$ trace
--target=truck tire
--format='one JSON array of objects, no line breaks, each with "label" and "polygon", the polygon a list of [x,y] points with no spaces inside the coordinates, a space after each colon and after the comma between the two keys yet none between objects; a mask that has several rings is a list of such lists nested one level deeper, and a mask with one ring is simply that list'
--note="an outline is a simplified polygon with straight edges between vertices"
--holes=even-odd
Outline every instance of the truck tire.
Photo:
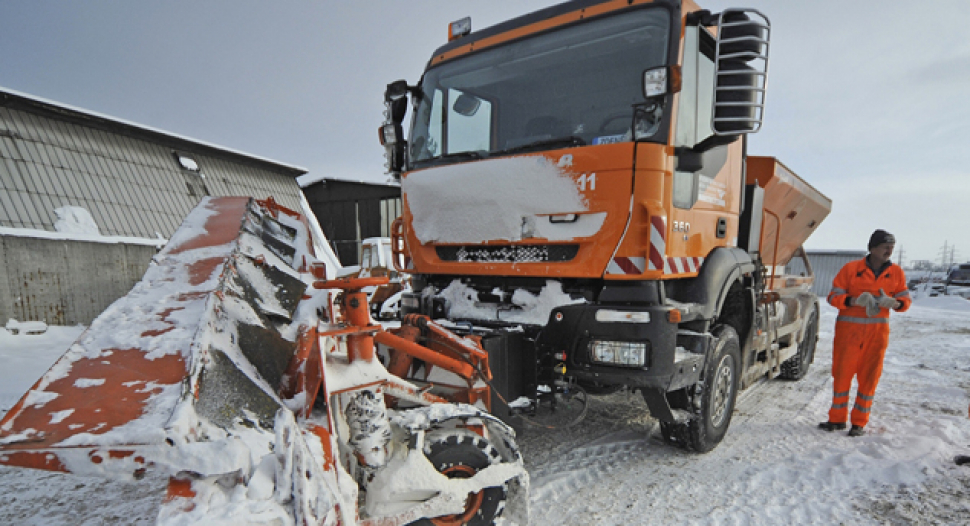
[{"label": "truck tire", "polygon": [[818,320],[817,309],[813,306],[811,311],[807,319],[805,333],[802,340],[799,345],[797,354],[781,364],[781,368],[780,377],[788,380],[799,380],[806,375],[810,366],[814,359],[818,336]]},{"label": "truck tire", "polygon": [[724,437],[730,424],[738,390],[740,371],[740,347],[739,338],[734,328],[728,325],[719,325],[711,331],[715,339],[714,347],[702,381],[699,385],[700,389],[695,394],[695,406],[697,413],[686,425],[688,447],[694,451],[703,453],[713,450]]},{"label": "truck tire", "polygon": [[[502,462],[501,455],[486,439],[468,430],[451,429],[428,434],[424,448],[425,455],[436,470],[450,478],[469,478],[488,466]],[[503,511],[505,506],[506,492],[504,487],[490,487],[468,497],[465,510],[460,514],[424,519],[410,523],[410,526],[457,526],[461,525],[480,526],[491,525],[496,517]]]}]

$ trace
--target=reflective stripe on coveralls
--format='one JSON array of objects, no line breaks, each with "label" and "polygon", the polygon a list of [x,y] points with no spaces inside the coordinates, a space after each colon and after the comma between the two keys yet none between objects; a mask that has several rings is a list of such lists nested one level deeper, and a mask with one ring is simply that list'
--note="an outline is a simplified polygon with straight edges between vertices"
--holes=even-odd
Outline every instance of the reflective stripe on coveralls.
[{"label": "reflective stripe on coveralls", "polygon": [[857,395],[851,413],[851,425],[865,426],[868,422],[874,396],[881,374],[889,333],[889,309],[882,309],[873,317],[868,317],[864,306],[845,306],[849,297],[855,298],[866,291],[878,297],[881,290],[903,303],[899,311],[906,311],[911,303],[903,271],[897,265],[891,265],[876,277],[864,259],[847,263],[836,276],[827,301],[840,310],[836,323],[832,371],[834,382],[832,407],[829,412],[829,422],[845,423],[849,416],[848,403],[852,381],[855,377],[858,384]]}]

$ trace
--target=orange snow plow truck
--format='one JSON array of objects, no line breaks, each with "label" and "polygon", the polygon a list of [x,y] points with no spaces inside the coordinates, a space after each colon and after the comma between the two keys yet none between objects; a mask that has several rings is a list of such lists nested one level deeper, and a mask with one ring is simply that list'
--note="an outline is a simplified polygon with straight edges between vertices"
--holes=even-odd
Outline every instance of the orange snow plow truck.
[{"label": "orange snow plow truck", "polygon": [[[404,204],[392,241],[397,269],[411,273],[413,291],[402,298],[401,313],[423,313],[481,337],[495,376],[491,384],[506,402],[492,407],[503,418],[540,422],[550,414],[569,424],[584,415],[586,395],[627,387],[641,392],[666,441],[703,453],[715,447],[727,432],[738,391],[765,377],[801,378],[813,360],[818,330],[818,299],[809,291],[812,275],[785,275],[785,266],[831,210],[831,201],[773,158],[747,156],[747,134],[760,130],[764,106],[770,29],[768,18],[752,9],[730,9],[712,15],[689,0],[578,0],[554,6],[472,33],[469,18],[450,24],[448,42],[435,51],[417,85],[398,80],[387,86],[385,121],[379,129],[389,171],[401,178]],[[421,381],[426,369],[399,372]],[[409,106],[412,110],[407,138],[403,126]]]}]

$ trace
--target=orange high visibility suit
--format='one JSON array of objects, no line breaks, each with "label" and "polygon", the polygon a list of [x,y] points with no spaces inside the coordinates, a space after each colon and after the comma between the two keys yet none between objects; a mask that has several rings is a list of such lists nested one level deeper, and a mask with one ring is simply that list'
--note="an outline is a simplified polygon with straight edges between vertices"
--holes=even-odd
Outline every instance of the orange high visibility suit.
[{"label": "orange high visibility suit", "polygon": [[839,309],[835,331],[832,372],[834,379],[833,403],[829,412],[829,422],[843,423],[847,420],[849,395],[853,377],[857,377],[858,386],[856,399],[851,414],[851,425],[864,427],[868,421],[874,395],[883,367],[883,362],[889,334],[889,309],[879,309],[879,313],[872,317],[868,316],[865,307],[852,304],[848,307],[845,302],[850,298],[855,299],[865,291],[879,297],[881,289],[887,295],[899,300],[902,305],[896,310],[905,311],[910,307],[911,301],[903,270],[897,265],[890,263],[877,277],[864,259],[847,263],[837,275],[827,299],[829,303]]}]

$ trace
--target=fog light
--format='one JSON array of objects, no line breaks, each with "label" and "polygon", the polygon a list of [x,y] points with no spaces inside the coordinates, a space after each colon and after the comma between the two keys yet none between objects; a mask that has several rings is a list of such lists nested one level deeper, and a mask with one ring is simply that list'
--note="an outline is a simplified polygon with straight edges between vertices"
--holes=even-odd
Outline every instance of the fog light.
[{"label": "fog light", "polygon": [[645,365],[646,353],[646,343],[592,340],[590,344],[590,354],[592,361],[596,362],[616,365],[641,367]]},{"label": "fog light", "polygon": [[596,311],[595,320],[600,323],[609,322],[642,323],[650,323],[650,312],[621,311],[606,309],[601,309]]}]

